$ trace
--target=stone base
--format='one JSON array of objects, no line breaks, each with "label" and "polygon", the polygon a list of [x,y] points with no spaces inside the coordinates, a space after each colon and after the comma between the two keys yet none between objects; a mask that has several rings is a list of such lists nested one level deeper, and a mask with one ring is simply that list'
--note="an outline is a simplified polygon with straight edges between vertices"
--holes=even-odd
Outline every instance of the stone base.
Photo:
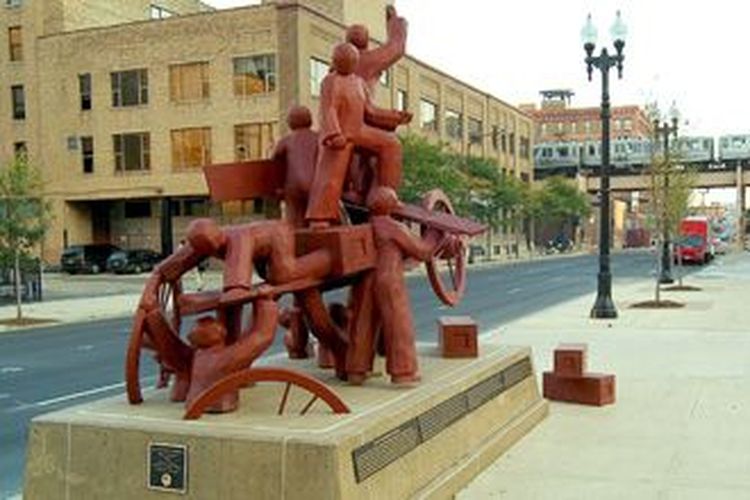
[{"label": "stone base", "polygon": [[[164,498],[165,493],[149,488],[149,444],[184,446],[184,459],[170,457],[167,466],[185,467],[185,484],[172,475],[163,484],[185,492],[173,496],[194,499],[222,498],[305,499],[443,498],[454,494],[545,417],[549,407],[539,394],[528,348],[483,345],[481,357],[474,359],[441,359],[435,347],[420,349],[421,385],[411,388],[392,386],[384,376],[371,377],[363,387],[351,387],[335,380],[331,373],[315,368],[313,360],[288,361],[275,358],[272,363],[311,372],[333,387],[352,410],[351,414],[335,415],[317,402],[306,415],[275,415],[284,385],[264,383],[242,390],[240,411],[226,415],[206,415],[198,421],[182,421],[183,405],[168,402],[167,390],[146,391],[144,404],[130,407],[122,395],[35,418],[31,426],[27,456],[24,499],[138,499]],[[286,409],[302,409],[310,396],[292,391]]]}]

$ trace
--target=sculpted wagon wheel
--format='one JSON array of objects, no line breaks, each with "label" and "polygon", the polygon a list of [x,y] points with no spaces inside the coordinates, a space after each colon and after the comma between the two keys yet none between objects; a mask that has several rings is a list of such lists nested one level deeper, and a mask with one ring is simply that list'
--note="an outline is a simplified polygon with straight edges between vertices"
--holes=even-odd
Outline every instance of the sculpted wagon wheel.
[{"label": "sculpted wagon wheel", "polygon": [[[450,253],[440,250],[426,263],[429,280],[434,291],[443,303],[449,306],[455,306],[461,299],[465,290],[466,282],[466,245],[460,240],[459,247]],[[422,200],[422,206],[432,212],[440,212],[453,215],[455,211],[446,195],[441,190],[437,189],[427,193]],[[441,268],[444,264],[447,268],[450,281],[446,286],[441,276]],[[438,229],[422,226],[421,231],[423,237],[430,231],[437,231],[442,236]]]},{"label": "sculpted wagon wheel", "polygon": [[[277,409],[277,414],[282,415],[289,409],[289,413],[296,412],[300,415],[305,415],[318,400],[323,403],[335,414],[349,413],[350,409],[346,405],[328,386],[314,378],[303,373],[283,368],[249,368],[234,373],[223,378],[201,393],[188,407],[184,415],[184,419],[197,419],[212,405],[220,400],[223,395],[258,382],[274,382],[286,384]],[[309,400],[300,408],[288,408],[289,397],[292,387],[310,394]]]},{"label": "sculpted wagon wheel", "polygon": [[[126,358],[126,387],[129,401],[133,404],[142,403],[142,397],[140,383],[140,357],[146,336],[146,316],[149,312],[140,305],[133,320]],[[155,294],[156,303],[173,330],[179,334],[181,325],[181,315],[177,306],[179,298],[182,294],[182,286],[179,279],[173,282],[162,281],[156,287],[154,291],[150,292],[148,284],[144,293],[144,299],[149,292]],[[161,372],[160,376],[159,385],[163,387],[165,380],[165,373]]]}]

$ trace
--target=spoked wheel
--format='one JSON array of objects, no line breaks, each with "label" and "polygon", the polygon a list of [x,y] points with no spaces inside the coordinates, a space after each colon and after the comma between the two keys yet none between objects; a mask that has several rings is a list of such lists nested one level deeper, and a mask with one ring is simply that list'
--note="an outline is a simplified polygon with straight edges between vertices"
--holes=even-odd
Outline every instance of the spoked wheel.
[{"label": "spoked wheel", "polygon": [[[434,291],[443,303],[449,306],[455,306],[461,299],[465,290],[466,282],[466,246],[461,240],[458,247],[451,252],[438,251],[426,264],[429,280]],[[441,190],[434,190],[427,193],[422,201],[422,206],[430,211],[454,214],[455,212],[447,196]],[[422,226],[421,231],[423,237],[431,231],[436,231],[440,239],[443,235],[436,229]],[[444,283],[441,273],[442,267],[447,267],[449,280],[448,284]]]},{"label": "spoked wheel", "polygon": [[[126,355],[126,367],[125,374],[128,399],[131,404],[137,404],[142,402],[142,394],[140,384],[140,356],[144,344],[146,331],[146,317],[148,312],[140,306],[136,312],[131,330],[131,334]],[[160,283],[156,291],[156,297],[159,307],[172,328],[179,334],[181,323],[181,316],[177,305],[182,292],[181,282],[177,281]]]},{"label": "spoked wheel", "polygon": [[[217,402],[226,394],[257,382],[272,382],[285,384],[283,393],[276,410],[278,415],[287,414],[305,415],[316,403],[324,404],[335,414],[350,413],[349,408],[330,388],[318,380],[302,373],[284,368],[248,368],[234,373],[220,380],[200,394],[188,407],[184,415],[184,419],[198,419],[207,409]],[[291,405],[289,397],[292,389],[304,391],[310,395],[302,406]]]}]

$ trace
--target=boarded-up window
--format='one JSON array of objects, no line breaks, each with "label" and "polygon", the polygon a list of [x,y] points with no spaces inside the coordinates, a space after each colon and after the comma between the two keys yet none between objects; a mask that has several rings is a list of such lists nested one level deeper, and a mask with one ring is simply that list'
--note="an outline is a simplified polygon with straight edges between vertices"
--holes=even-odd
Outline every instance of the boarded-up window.
[{"label": "boarded-up window", "polygon": [[237,161],[255,160],[268,157],[271,148],[274,142],[274,135],[272,123],[254,123],[252,124],[241,124],[235,126],[235,156]]},{"label": "boarded-up window", "polygon": [[178,169],[202,167],[211,163],[211,130],[208,126],[201,128],[190,128],[171,130],[172,154],[172,164],[173,168]]},{"label": "boarded-up window", "polygon": [[113,143],[115,162],[115,172],[146,170],[150,170],[150,134],[146,132],[140,133],[133,133],[113,135]]},{"label": "boarded-up window", "polygon": [[8,28],[9,43],[10,61],[19,61],[23,60],[22,30],[21,26],[16,26]]},{"label": "boarded-up window", "polygon": [[238,57],[233,59],[234,71],[234,94],[238,96],[245,96],[276,91],[276,61],[274,55],[260,55],[258,56]]},{"label": "boarded-up window", "polygon": [[205,62],[174,65],[170,66],[169,70],[170,86],[170,97],[173,102],[187,101],[204,99],[208,98],[210,94],[209,81],[209,64]]}]

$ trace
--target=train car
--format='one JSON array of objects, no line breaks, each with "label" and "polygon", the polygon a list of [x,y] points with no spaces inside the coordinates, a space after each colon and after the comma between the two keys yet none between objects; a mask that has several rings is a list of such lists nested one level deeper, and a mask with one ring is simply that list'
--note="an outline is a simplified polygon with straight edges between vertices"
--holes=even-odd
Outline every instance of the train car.
[{"label": "train car", "polygon": [[724,135],[719,138],[719,162],[746,160],[750,159],[750,134],[738,135]]},{"label": "train car", "polygon": [[578,143],[574,142],[561,142],[557,143],[543,143],[537,144],[534,148],[535,167],[542,169],[560,169],[575,168],[580,165],[580,153]]},{"label": "train car", "polygon": [[684,136],[677,139],[677,148],[680,160],[685,163],[692,164],[705,164],[712,163],[714,158],[714,142],[712,137],[702,136]]},{"label": "train car", "polygon": [[[650,141],[638,138],[630,138],[626,139],[619,139],[611,141],[610,146],[610,164],[616,167],[635,167],[644,165],[650,163],[651,146]],[[587,141],[581,146],[582,156],[582,165],[586,167],[593,168],[597,167],[601,165],[601,146],[600,141]]]}]

